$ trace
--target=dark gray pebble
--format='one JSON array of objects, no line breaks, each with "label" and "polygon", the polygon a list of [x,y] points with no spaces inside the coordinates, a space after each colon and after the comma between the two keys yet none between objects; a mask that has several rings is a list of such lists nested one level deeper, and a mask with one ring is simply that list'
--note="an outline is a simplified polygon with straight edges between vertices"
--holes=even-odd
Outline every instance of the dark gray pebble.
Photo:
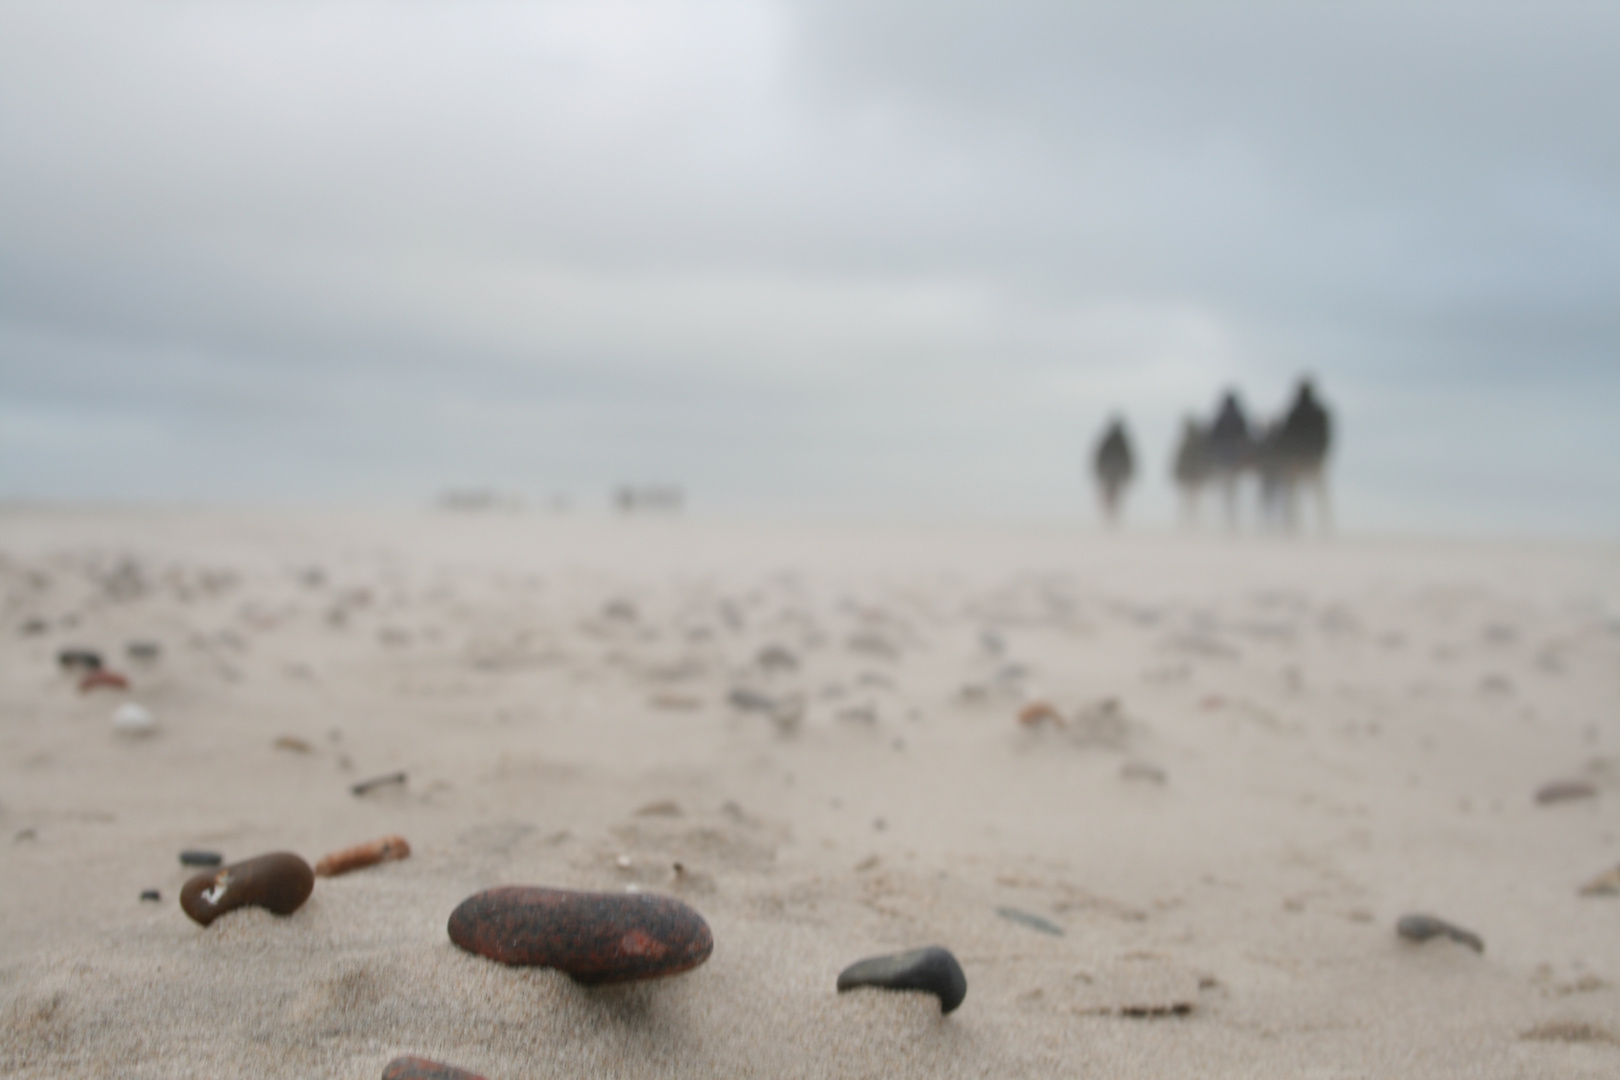
[{"label": "dark gray pebble", "polygon": [[220,866],[223,862],[223,857],[221,853],[206,850],[194,849],[180,851],[179,859],[181,864],[185,866],[208,867]]},{"label": "dark gray pebble", "polygon": [[351,793],[357,796],[362,796],[376,789],[393,785],[404,785],[407,780],[406,773],[402,771],[372,778],[355,784],[351,786]]},{"label": "dark gray pebble", "polygon": [[1008,906],[1001,906],[996,909],[996,913],[1002,917],[1025,926],[1031,929],[1054,936],[1063,936],[1064,932],[1060,926],[1038,915]]},{"label": "dark gray pebble", "polygon": [[860,987],[875,987],[894,990],[918,990],[934,994],[939,998],[942,1014],[949,1014],[964,1001],[967,985],[965,976],[956,958],[946,949],[935,946],[889,955],[867,958],[848,967],[838,977],[836,989],[840,992]]},{"label": "dark gray pebble", "polygon": [[161,902],[161,894],[159,890],[155,889],[146,889],[141,892],[140,897],[140,901]]},{"label": "dark gray pebble", "polygon": [[1408,914],[1399,919],[1396,930],[1399,936],[1407,940],[1420,943],[1443,936],[1483,954],[1484,944],[1479,935],[1434,916],[1426,914]]},{"label": "dark gray pebble", "polygon": [[161,654],[161,647],[157,642],[149,641],[132,641],[126,644],[126,653],[133,660],[144,662],[155,662]]},{"label": "dark gray pebble", "polygon": [[89,649],[73,648],[66,648],[59,651],[57,658],[59,666],[66,671],[79,672],[86,672],[98,670],[104,665],[99,653]]},{"label": "dark gray pebble", "polygon": [[1551,782],[1539,788],[1535,794],[1535,801],[1542,805],[1583,799],[1596,798],[1597,790],[1593,784],[1584,780],[1576,779]]}]

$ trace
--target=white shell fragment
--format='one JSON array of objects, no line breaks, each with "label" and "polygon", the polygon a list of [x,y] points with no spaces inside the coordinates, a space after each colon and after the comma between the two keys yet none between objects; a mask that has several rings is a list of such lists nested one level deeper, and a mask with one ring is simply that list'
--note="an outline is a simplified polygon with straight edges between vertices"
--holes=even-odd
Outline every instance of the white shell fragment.
[{"label": "white shell fragment", "polygon": [[148,735],[155,730],[155,721],[150,711],[138,704],[131,702],[122,703],[113,713],[111,720],[114,729],[121,734],[136,736]]}]

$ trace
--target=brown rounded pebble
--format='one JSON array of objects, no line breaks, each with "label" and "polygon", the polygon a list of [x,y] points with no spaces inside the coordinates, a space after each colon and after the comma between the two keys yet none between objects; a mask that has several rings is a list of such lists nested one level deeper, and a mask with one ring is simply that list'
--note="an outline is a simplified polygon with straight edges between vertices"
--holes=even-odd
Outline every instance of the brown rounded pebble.
[{"label": "brown rounded pebble", "polygon": [[406,1055],[396,1058],[385,1067],[382,1080],[486,1080],[481,1075],[456,1067],[432,1061],[424,1058]]},{"label": "brown rounded pebble", "polygon": [[329,854],[320,859],[314,867],[314,874],[319,877],[333,877],[382,862],[403,859],[410,855],[409,843],[401,836],[393,835]]},{"label": "brown rounded pebble", "polygon": [[703,963],[713,950],[713,939],[708,925],[696,911],[678,900],[653,894],[588,892],[532,886],[506,886],[480,892],[463,901],[450,916],[447,932],[459,947],[505,964],[553,967],[588,985],[665,977],[687,971]]},{"label": "brown rounded pebble", "polygon": [[314,874],[306,862],[295,854],[280,852],[263,855],[192,877],[181,890],[180,903],[188,916],[205,927],[220,915],[243,906],[259,906],[279,915],[291,914],[303,904],[313,890]]},{"label": "brown rounded pebble", "polygon": [[130,684],[126,677],[116,672],[105,669],[97,668],[89,671],[83,676],[79,684],[79,691],[86,692],[100,688],[120,690],[127,690]]},{"label": "brown rounded pebble", "polygon": [[1538,789],[1535,795],[1535,801],[1540,804],[1546,804],[1594,797],[1598,794],[1595,786],[1584,780],[1564,780],[1551,782]]}]

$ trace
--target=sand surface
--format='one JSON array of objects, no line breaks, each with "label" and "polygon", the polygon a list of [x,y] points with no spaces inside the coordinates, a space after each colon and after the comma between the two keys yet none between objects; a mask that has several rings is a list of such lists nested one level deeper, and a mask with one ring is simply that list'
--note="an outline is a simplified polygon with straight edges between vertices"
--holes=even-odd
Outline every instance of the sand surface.
[{"label": "sand surface", "polygon": [[[0,1074],[27,1076],[377,1078],[393,1056],[419,1053],[500,1079],[530,1077],[1612,1077],[1620,1075],[1620,896],[1579,896],[1579,886],[1620,863],[1620,550],[1611,545],[1101,537],[1053,530],[867,529],[505,514],[10,509],[0,519]],[[717,941],[709,963],[681,977],[629,987],[587,990],[552,970],[507,968],[452,946],[445,919],[470,892],[503,883],[662,891],[701,911]],[[393,832],[410,839],[411,858],[323,881],[291,917],[244,909],[201,929],[178,908],[181,848],[212,847],[232,861],[275,849],[320,855]],[[927,994],[833,990],[842,967],[874,954],[935,943],[954,951],[969,979],[965,1004],[948,1017]],[[81,693],[55,658],[68,645],[96,648],[133,686]],[[1481,934],[1486,950],[1397,939],[1397,918],[1430,911]],[[108,718],[126,700],[149,708],[158,728],[145,738],[116,732]],[[1589,781],[1594,797],[1538,805],[1545,782]],[[353,782],[399,769],[408,780],[356,797]],[[1031,702],[1048,702],[1063,724],[1018,722]],[[127,657],[130,641],[158,642],[156,661]]]}]

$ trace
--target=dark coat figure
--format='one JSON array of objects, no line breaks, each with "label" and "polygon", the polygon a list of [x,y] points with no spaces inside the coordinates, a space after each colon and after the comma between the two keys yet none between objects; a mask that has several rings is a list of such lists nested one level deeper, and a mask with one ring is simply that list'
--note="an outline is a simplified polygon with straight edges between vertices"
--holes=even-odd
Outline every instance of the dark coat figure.
[{"label": "dark coat figure", "polygon": [[1332,423],[1329,411],[1318,402],[1310,379],[1302,379],[1290,410],[1280,424],[1276,439],[1276,466],[1282,478],[1285,523],[1290,530],[1296,527],[1296,495],[1300,489],[1310,489],[1314,494],[1319,525],[1326,531],[1332,523],[1325,473],[1326,459],[1331,445]]},{"label": "dark coat figure", "polygon": [[1116,418],[1112,421],[1098,445],[1094,457],[1094,471],[1100,489],[1105,519],[1111,526],[1117,522],[1123,490],[1134,474],[1134,461],[1129,439],[1122,420]]},{"label": "dark coat figure", "polygon": [[1224,397],[1215,419],[1209,430],[1206,446],[1206,458],[1211,479],[1218,483],[1223,492],[1228,528],[1235,528],[1237,524],[1237,489],[1240,474],[1253,463],[1255,445],[1245,413],[1235,393],[1228,391]]},{"label": "dark coat figure", "polygon": [[1173,467],[1173,479],[1182,492],[1183,516],[1185,524],[1196,524],[1198,513],[1198,501],[1202,487],[1209,477],[1208,432],[1190,415],[1184,421],[1181,443],[1177,450]]}]

